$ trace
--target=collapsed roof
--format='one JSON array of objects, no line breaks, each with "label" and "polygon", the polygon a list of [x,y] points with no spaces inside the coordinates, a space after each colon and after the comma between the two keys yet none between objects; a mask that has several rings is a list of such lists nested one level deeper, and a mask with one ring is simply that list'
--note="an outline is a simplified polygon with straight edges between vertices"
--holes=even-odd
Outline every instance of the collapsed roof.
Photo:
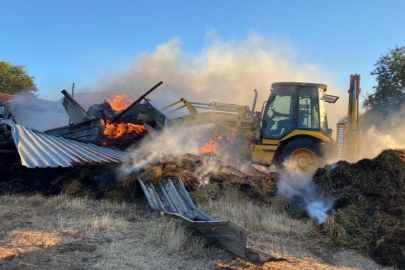
[{"label": "collapsed roof", "polygon": [[[24,96],[16,98],[8,95],[0,96],[4,102],[0,106],[2,115],[0,117],[0,149],[2,142],[8,145],[13,141],[23,166],[30,168],[67,167],[86,164],[90,165],[118,163],[132,161],[131,156],[116,148],[124,149],[142,139],[150,128],[161,128],[165,123],[165,116],[150,103],[146,96],[163,83],[161,81],[140,97],[125,110],[117,111],[112,108],[108,102],[91,106],[87,112],[78,103],[66,90],[61,91],[64,97],[62,102],[50,101]],[[43,127],[52,124],[52,128],[44,131]],[[35,113],[42,117],[34,118]],[[55,122],[60,125],[55,129]],[[68,124],[61,127],[60,123]]]}]

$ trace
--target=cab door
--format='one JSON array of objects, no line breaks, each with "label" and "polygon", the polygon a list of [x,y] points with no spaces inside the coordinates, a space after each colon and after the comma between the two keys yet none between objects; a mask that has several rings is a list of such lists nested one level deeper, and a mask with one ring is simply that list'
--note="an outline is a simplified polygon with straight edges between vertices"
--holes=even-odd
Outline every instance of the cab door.
[{"label": "cab door", "polygon": [[320,118],[319,120],[320,113],[318,93],[318,88],[314,87],[303,87],[299,89],[298,102],[298,119],[297,128],[305,130],[320,130]]},{"label": "cab door", "polygon": [[295,95],[296,90],[293,88],[282,88],[278,89],[272,93],[267,104],[264,114],[262,128],[262,139],[280,139],[292,131],[296,128],[295,114],[296,114],[295,110],[296,106],[294,105],[296,102],[295,98],[296,94]]}]

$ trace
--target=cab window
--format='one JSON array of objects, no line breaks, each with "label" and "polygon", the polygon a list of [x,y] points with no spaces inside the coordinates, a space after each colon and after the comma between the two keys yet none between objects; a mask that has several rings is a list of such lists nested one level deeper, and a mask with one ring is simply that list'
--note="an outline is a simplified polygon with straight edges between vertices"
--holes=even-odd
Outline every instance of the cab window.
[{"label": "cab window", "polygon": [[266,109],[267,109],[264,120],[263,138],[279,138],[285,135],[293,130],[293,103],[294,105],[293,97],[294,89],[290,89],[279,89],[276,93],[272,94],[270,98]]},{"label": "cab window", "polygon": [[297,125],[298,129],[313,129],[318,130],[320,129],[319,118],[318,94],[318,88],[301,88],[299,93],[298,110],[298,121]]}]

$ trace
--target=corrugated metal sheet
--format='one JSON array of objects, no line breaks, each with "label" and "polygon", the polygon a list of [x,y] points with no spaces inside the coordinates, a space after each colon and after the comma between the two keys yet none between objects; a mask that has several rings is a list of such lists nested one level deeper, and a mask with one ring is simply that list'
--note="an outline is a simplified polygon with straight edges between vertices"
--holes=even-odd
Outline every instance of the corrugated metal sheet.
[{"label": "corrugated metal sheet", "polygon": [[147,187],[140,178],[138,180],[143,190],[149,204],[152,209],[171,215],[178,216],[191,223],[192,226],[208,238],[219,244],[233,254],[257,264],[262,264],[269,261],[278,261],[285,260],[271,255],[259,249],[249,246],[247,242],[248,231],[244,228],[228,220],[217,220],[212,217],[195,206],[184,186],[180,178],[173,181],[169,179],[164,183],[160,183],[157,189],[150,183]]},{"label": "corrugated metal sheet", "polygon": [[93,119],[92,118],[73,98],[66,90],[63,90],[62,93],[64,96],[63,102],[62,103],[73,124],[75,124],[89,120]]},{"label": "corrugated metal sheet", "polygon": [[69,167],[77,165],[87,165],[110,164],[128,162],[133,160],[131,156],[125,152],[96,145],[58,137],[34,131],[27,127],[16,124],[10,120],[2,120],[0,122],[11,127],[12,136],[17,149],[20,156],[22,165],[30,168],[65,167]]}]

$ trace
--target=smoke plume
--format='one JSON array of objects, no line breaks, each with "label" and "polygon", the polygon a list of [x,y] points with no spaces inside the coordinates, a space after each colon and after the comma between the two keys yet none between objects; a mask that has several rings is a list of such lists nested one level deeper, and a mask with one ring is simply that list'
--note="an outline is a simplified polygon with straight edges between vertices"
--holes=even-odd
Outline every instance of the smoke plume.
[{"label": "smoke plume", "polygon": [[171,126],[167,127],[157,134],[152,133],[152,135],[145,138],[139,144],[133,147],[137,149],[128,149],[127,151],[133,155],[134,161],[130,164],[124,164],[121,169],[124,174],[137,173],[141,169],[160,160],[163,156],[172,155],[179,155],[189,153],[199,154],[199,150],[203,143],[211,138],[212,130],[212,125],[204,125],[206,126],[192,127],[187,128],[185,127]]},{"label": "smoke plume", "polygon": [[326,198],[321,196],[316,185],[312,180],[312,174],[300,173],[293,163],[285,162],[283,164],[285,169],[279,172],[279,177],[280,179],[277,185],[277,193],[286,197],[292,201],[293,210],[306,210],[309,216],[319,224],[324,223],[329,215],[328,212],[332,206],[332,202],[331,198]]},{"label": "smoke plume", "polygon": [[280,173],[280,180],[277,186],[277,190],[278,194],[285,196],[293,202],[293,206],[294,210],[300,210],[305,209],[308,213],[309,217],[313,218],[319,225],[325,222],[329,214],[327,213],[332,206],[332,201],[328,198],[322,198],[319,193],[316,184],[312,180],[312,175],[304,174],[295,172],[293,171],[287,170]]},{"label": "smoke plume", "polygon": [[69,124],[69,118],[62,104],[62,102],[39,99],[30,95],[19,94],[3,104],[7,111],[6,115],[3,117],[13,119],[16,123],[24,126],[28,126],[35,130],[43,131]]},{"label": "smoke plume", "polygon": [[[301,82],[314,82],[328,84],[330,94],[338,94],[325,69],[313,63],[299,63],[298,54],[286,43],[270,40],[254,34],[241,41],[223,41],[219,39],[209,40],[200,52],[192,54],[183,52],[179,38],[175,38],[157,46],[154,51],[139,53],[135,58],[132,67],[128,70],[119,74],[105,74],[101,76],[98,84],[81,90],[85,92],[100,92],[99,102],[113,94],[126,93],[131,99],[135,99],[141,94],[160,81],[165,82],[151,96],[153,102],[158,108],[162,107],[183,97],[191,101],[202,102],[224,102],[251,106],[253,101],[253,90],[258,89],[259,97],[256,110],[260,110],[264,101],[269,97],[271,84],[278,81]],[[331,111],[329,117],[329,123],[333,126],[340,114],[336,118]],[[95,95],[90,100],[94,105]],[[336,104],[329,109],[335,110]]]},{"label": "smoke plume", "polygon": [[405,126],[404,118],[405,114],[405,109],[404,109],[388,114],[380,112],[366,112],[359,119],[361,130],[362,141],[360,158],[373,158],[379,154],[382,150],[389,149],[405,148],[405,136],[404,138]]}]

